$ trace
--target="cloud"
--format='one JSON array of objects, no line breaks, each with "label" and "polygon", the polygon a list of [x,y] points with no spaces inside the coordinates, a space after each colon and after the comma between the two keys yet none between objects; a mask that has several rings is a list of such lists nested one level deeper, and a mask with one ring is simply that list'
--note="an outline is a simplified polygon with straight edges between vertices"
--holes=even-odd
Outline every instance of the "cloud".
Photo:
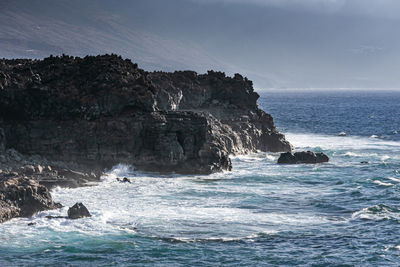
[{"label": "cloud", "polygon": [[330,13],[342,13],[348,15],[361,15],[365,16],[395,19],[400,19],[400,0],[190,0],[200,3],[210,4],[211,3],[237,4],[250,5],[256,5],[268,7],[275,7],[296,10],[304,10],[313,12]]},{"label": "cloud", "polygon": [[355,48],[349,49],[349,51],[355,54],[364,55],[368,54],[372,54],[384,51],[384,48],[382,47],[378,47],[371,45],[362,45],[360,46]]},{"label": "cloud", "polygon": [[196,2],[205,3],[216,3],[220,2],[227,4],[238,4],[257,5],[274,7],[291,8],[303,8],[316,9],[331,10],[335,10],[342,7],[346,2],[346,0],[191,0]]}]

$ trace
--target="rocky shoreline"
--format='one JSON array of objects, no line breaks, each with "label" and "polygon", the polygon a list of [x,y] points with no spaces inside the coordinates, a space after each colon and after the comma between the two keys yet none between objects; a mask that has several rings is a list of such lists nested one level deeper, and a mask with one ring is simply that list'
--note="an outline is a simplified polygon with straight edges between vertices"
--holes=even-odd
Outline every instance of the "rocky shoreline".
[{"label": "rocky shoreline", "polygon": [[102,172],[97,173],[85,171],[82,166],[70,163],[49,161],[37,155],[31,156],[22,155],[13,149],[9,149],[0,151],[0,223],[15,217],[29,217],[40,211],[61,208],[60,204],[54,203],[49,192],[53,187],[57,186],[73,188],[88,185],[92,182],[98,182]]},{"label": "rocky shoreline", "polygon": [[[48,188],[58,185],[69,187],[81,186],[98,180],[104,170],[118,163],[128,163],[140,170],[164,173],[205,174],[232,169],[229,154],[245,154],[258,151],[289,152],[293,148],[277,130],[271,116],[258,108],[257,101],[259,96],[253,89],[252,82],[238,74],[228,78],[224,73],[211,71],[202,75],[189,71],[180,71],[172,73],[158,72],[146,72],[130,61],[114,55],[79,57],[66,56],[46,58],[42,60],[17,59],[0,61],[0,182],[15,181],[21,189],[35,187],[34,194],[39,194],[49,202],[37,210],[56,208],[56,204],[49,199]],[[0,221],[27,214],[21,212],[2,214],[11,207],[20,208],[28,202],[10,201],[6,185],[0,192]]]}]

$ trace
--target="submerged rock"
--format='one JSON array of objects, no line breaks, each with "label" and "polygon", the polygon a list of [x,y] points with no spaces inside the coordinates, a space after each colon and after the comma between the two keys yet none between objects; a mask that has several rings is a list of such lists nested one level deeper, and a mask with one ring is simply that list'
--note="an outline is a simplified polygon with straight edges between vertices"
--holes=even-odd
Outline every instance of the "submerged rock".
[{"label": "submerged rock", "polygon": [[301,152],[296,152],[293,154],[289,152],[285,153],[281,153],[281,154],[278,160],[278,164],[290,164],[309,163],[314,163],[312,164],[319,163],[328,162],[329,158],[326,154],[322,153],[316,153],[309,151],[305,151]]},{"label": "submerged rock", "polygon": [[123,179],[117,178],[115,179],[119,182],[126,183],[131,183],[131,180],[129,178],[125,177]]},{"label": "submerged rock", "polygon": [[68,209],[68,218],[71,219],[77,219],[87,217],[91,217],[91,215],[86,207],[81,203],[76,203],[76,204]]},{"label": "submerged rock", "polygon": [[65,216],[57,216],[47,215],[49,216],[45,216],[45,218],[50,220],[51,219],[66,219],[69,217]]}]

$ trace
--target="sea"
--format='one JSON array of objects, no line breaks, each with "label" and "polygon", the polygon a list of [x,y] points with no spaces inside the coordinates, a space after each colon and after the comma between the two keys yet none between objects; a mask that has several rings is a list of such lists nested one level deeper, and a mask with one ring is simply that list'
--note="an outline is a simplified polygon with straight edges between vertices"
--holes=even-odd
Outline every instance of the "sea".
[{"label": "sea", "polygon": [[[73,189],[56,188],[51,191],[52,197],[66,207],[59,210],[42,212],[31,218],[17,218],[0,225],[0,266],[400,266],[400,91],[282,91],[261,91],[259,102],[261,108],[272,115],[278,128],[294,146],[297,151],[309,150],[326,153],[330,158],[330,163],[295,165],[276,165],[279,153],[260,153],[232,156],[233,170],[206,176],[192,175],[163,175],[137,172],[133,166],[118,165],[109,170],[99,183],[92,186]],[[92,217],[78,220],[56,219],[48,220],[46,216],[66,215],[68,207],[80,201],[91,211]],[[117,177],[129,177],[132,183],[119,183]]]}]

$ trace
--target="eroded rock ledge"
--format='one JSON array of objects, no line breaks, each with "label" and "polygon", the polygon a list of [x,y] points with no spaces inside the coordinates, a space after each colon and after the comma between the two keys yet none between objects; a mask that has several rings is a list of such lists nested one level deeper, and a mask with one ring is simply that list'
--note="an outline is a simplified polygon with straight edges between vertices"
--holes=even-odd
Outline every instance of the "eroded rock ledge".
[{"label": "eroded rock ledge", "polygon": [[3,181],[0,181],[0,223],[15,217],[29,217],[40,211],[59,208],[62,206],[58,203],[54,203],[47,188],[41,185],[36,181],[25,178],[14,178]]},{"label": "eroded rock ledge", "polygon": [[[229,154],[244,154],[258,151],[291,152],[291,146],[276,129],[271,116],[258,108],[257,101],[259,96],[253,89],[252,82],[238,74],[228,78],[224,73],[211,71],[202,75],[187,70],[172,73],[156,72],[146,72],[130,61],[114,55],[79,57],[66,56],[46,58],[42,60],[17,59],[13,60],[0,60],[0,181],[7,184],[10,179],[21,187],[37,188],[31,192],[43,192],[42,197],[47,198],[48,192],[41,191],[42,186],[49,188],[55,185],[68,186],[80,186],[89,181],[96,181],[103,170],[119,163],[131,164],[140,170],[168,173],[203,174],[232,169]],[[5,217],[0,215],[0,221],[26,213],[11,212]],[[5,197],[0,204],[0,213],[6,209],[9,202]],[[47,208],[53,208],[55,203],[48,202]]]}]

